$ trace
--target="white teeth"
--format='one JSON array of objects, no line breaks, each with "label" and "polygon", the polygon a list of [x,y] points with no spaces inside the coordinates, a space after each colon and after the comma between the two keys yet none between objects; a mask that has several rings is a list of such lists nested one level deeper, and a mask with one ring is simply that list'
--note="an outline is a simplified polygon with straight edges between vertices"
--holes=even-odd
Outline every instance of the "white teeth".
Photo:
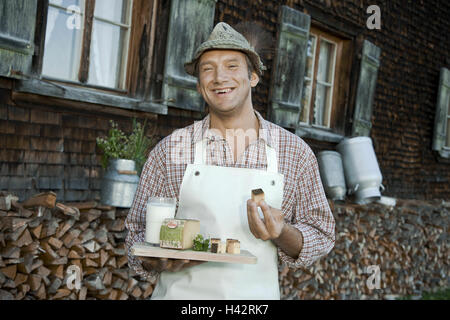
[{"label": "white teeth", "polygon": [[220,90],[214,90],[214,92],[218,94],[221,93],[227,93],[232,91],[232,89],[224,89]]}]

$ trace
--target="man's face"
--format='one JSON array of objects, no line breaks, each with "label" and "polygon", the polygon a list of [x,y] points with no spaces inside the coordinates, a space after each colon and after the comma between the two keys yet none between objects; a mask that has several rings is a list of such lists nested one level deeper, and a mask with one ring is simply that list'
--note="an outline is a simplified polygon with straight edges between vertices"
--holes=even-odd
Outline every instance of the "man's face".
[{"label": "man's face", "polygon": [[260,79],[254,71],[249,77],[248,67],[245,54],[241,52],[232,50],[211,50],[203,53],[199,60],[197,89],[211,109],[219,113],[229,114],[251,103],[251,87],[255,87]]}]

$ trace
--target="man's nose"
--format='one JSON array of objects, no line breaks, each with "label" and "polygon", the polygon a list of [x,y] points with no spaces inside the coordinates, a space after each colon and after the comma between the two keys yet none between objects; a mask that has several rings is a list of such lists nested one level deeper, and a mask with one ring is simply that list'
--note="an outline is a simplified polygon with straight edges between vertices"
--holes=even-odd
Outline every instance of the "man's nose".
[{"label": "man's nose", "polygon": [[214,75],[214,81],[217,83],[221,83],[225,81],[226,81],[227,77],[226,71],[223,67],[219,66],[220,67],[216,68]]}]

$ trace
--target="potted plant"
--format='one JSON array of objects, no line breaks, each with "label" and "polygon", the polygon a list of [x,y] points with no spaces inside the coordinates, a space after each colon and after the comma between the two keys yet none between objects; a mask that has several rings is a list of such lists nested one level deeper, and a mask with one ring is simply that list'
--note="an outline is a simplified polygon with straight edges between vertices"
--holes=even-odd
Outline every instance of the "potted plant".
[{"label": "potted plant", "polygon": [[145,136],[145,122],[143,126],[133,118],[133,129],[131,135],[126,135],[117,125],[113,120],[110,120],[111,128],[108,133],[108,137],[98,137],[96,140],[98,146],[103,152],[101,164],[105,171],[103,175],[101,186],[101,202],[104,204],[119,207],[129,208],[131,206],[139,180],[139,176],[145,163],[152,140]]}]

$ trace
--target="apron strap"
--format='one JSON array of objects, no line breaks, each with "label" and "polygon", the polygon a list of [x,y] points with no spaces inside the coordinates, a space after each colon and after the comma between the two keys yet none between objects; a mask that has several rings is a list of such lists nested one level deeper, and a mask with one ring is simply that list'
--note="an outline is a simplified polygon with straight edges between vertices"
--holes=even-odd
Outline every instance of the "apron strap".
[{"label": "apron strap", "polygon": [[[278,162],[277,155],[275,149],[266,144],[265,147],[267,163],[267,172],[278,173]],[[206,164],[206,139],[203,139],[195,143],[194,160],[194,164],[199,165]]]}]

